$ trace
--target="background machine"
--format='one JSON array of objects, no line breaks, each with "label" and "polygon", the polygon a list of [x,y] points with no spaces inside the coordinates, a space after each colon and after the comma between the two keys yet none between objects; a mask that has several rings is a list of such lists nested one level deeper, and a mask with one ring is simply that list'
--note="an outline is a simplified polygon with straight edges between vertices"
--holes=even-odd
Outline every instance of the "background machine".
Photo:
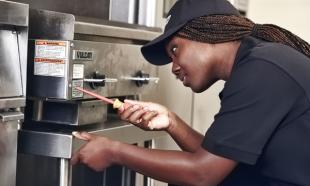
[{"label": "background machine", "polygon": [[145,61],[140,52],[141,45],[157,36],[160,30],[136,25],[106,21],[101,19],[78,17],[71,14],[31,9],[29,13],[29,42],[27,88],[27,103],[25,111],[25,120],[19,133],[18,146],[19,156],[18,154],[17,185],[22,186],[34,185],[39,186],[81,186],[86,185],[99,186],[117,186],[150,185],[150,179],[130,170],[125,167],[117,166],[112,167],[101,173],[95,172],[82,165],[72,167],[69,162],[72,153],[84,143],[72,136],[71,132],[77,130],[105,136],[135,145],[151,148],[153,139],[164,134],[160,132],[146,132],[119,119],[116,114],[116,110],[104,103],[80,92],[74,87],[80,87],[110,98],[141,100],[143,95],[155,91],[159,80],[156,68]]},{"label": "background machine", "polygon": [[17,144],[17,133],[19,124],[25,115],[22,112],[24,105],[25,107],[26,85],[26,71],[27,53],[28,31],[28,5],[17,3],[4,1],[0,1],[0,186],[15,186],[16,170]]}]

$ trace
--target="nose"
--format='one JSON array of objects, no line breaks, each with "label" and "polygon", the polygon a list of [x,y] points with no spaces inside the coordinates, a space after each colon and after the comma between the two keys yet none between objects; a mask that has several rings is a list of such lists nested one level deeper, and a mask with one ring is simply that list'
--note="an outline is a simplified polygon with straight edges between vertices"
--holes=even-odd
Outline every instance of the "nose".
[{"label": "nose", "polygon": [[172,62],[172,73],[176,75],[178,75],[180,72],[180,66],[174,62]]}]

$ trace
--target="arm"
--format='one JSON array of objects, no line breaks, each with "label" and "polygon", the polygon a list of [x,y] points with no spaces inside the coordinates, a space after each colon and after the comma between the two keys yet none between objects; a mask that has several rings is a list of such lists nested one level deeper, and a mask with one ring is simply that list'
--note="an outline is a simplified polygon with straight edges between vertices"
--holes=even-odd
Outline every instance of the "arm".
[{"label": "arm", "polygon": [[179,185],[203,185],[201,186],[216,185],[219,183],[233,170],[237,163],[231,160],[212,154],[201,148],[194,153],[177,151],[165,151],[161,150],[147,149],[123,143],[110,140],[106,138],[93,136],[87,133],[78,133],[77,137],[88,141],[88,143],[75,153],[71,160],[73,164],[81,162],[98,171],[102,170],[113,164],[123,165],[142,174],[162,181]]},{"label": "arm", "polygon": [[169,112],[169,116],[171,123],[167,129],[167,131],[174,140],[179,146],[182,150],[190,152],[194,152],[198,149],[201,148],[201,144],[203,140],[203,135],[202,135],[193,129],[181,119],[174,113]]}]

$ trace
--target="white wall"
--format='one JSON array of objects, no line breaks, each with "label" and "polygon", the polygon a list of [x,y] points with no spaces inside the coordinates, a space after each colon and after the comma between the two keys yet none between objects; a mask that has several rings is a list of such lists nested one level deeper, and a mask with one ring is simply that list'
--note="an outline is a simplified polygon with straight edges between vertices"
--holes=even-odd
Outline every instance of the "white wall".
[{"label": "white wall", "polygon": [[260,23],[272,23],[287,29],[301,37],[308,42],[310,42],[310,0],[249,0],[248,14],[247,14],[249,18],[255,22]]}]

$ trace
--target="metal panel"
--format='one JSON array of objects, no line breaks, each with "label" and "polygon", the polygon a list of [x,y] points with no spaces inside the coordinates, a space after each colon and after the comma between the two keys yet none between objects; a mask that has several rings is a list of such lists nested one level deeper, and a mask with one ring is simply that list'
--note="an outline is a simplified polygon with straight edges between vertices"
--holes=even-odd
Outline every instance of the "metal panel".
[{"label": "metal panel", "polygon": [[32,39],[43,39],[66,40],[73,40],[74,34],[74,26],[75,18],[72,14],[68,14],[56,12],[51,11],[43,10],[30,9],[29,14],[29,38]]},{"label": "metal panel", "polygon": [[[43,102],[42,108],[39,113],[38,110],[34,109],[35,115],[33,119],[35,120],[42,121],[55,124],[78,125],[82,125],[99,123],[103,122],[107,120],[107,105],[99,100],[94,100],[90,101],[62,102],[55,102],[47,101]],[[36,116],[40,114],[41,112],[41,116]]]},{"label": "metal panel", "polygon": [[0,171],[1,169],[0,178],[0,185],[3,186],[15,186],[16,167],[17,151],[17,131],[18,121],[12,121],[6,122],[0,121]]},{"label": "metal panel", "polygon": [[24,97],[21,97],[17,98],[10,98],[0,99],[0,109],[7,108],[13,108],[24,107],[25,105],[25,99]]},{"label": "metal panel", "polygon": [[100,38],[94,36],[109,37],[110,39],[113,38],[118,38],[127,39],[128,41],[135,42],[140,41],[142,44],[153,39],[159,35],[162,29],[158,28],[154,28],[128,24],[101,20],[97,20],[86,18],[76,17],[75,28],[74,30],[75,34],[75,38],[77,37],[81,37],[81,35],[93,36],[93,37],[97,39],[93,41],[99,40],[100,42]]},{"label": "metal panel", "polygon": [[26,4],[23,4],[19,3],[9,2],[1,0],[0,3],[0,24],[10,25],[21,26],[28,26],[28,7],[30,7]]},{"label": "metal panel", "polygon": [[140,0],[139,3],[139,11],[138,20],[138,24],[147,26],[152,27],[156,26],[155,25],[156,9],[156,0]]},{"label": "metal panel", "polygon": [[0,85],[0,97],[11,97],[22,96],[23,94],[23,90],[21,74],[21,69],[19,56],[18,41],[16,32],[15,32],[11,30],[0,30],[0,80],[1,78]]},{"label": "metal panel", "polygon": [[118,21],[128,23],[137,23],[137,16],[138,12],[137,8],[138,0],[111,0],[110,5],[110,7],[109,20],[116,21]]},{"label": "metal panel", "polygon": [[82,0],[65,0],[67,1],[59,0],[12,0],[16,2],[27,3],[33,9],[41,9],[60,12],[72,14],[80,16],[91,17],[99,18],[108,20],[109,14],[109,4],[110,0],[86,0],[88,1]]},{"label": "metal panel", "polygon": [[[77,139],[73,137],[70,131],[66,132],[39,131],[23,130],[25,129],[19,131],[18,145],[18,149],[19,153],[31,154],[36,155],[41,155],[51,157],[63,158],[70,159],[73,152],[80,148],[85,142]],[[109,128],[100,128],[88,130],[89,133],[93,134],[107,137],[111,139],[133,144],[140,142],[151,140],[158,137],[166,135],[166,133],[157,131],[146,132],[134,126],[123,121],[119,121],[114,123],[106,123],[103,125],[109,125]]]},{"label": "metal panel", "polygon": [[[74,87],[79,85],[74,83],[80,80],[80,81],[84,82],[84,88],[91,89],[95,92],[105,96],[113,97],[117,96],[134,95],[146,93],[152,91],[157,85],[158,80],[155,66],[152,66],[147,63],[140,52],[140,46],[138,45],[119,44],[99,42],[77,41],[72,41],[67,45],[71,47],[65,67],[66,67],[64,77],[55,77],[51,75],[34,75],[33,68],[34,60],[30,55],[29,60],[29,64],[28,68],[29,72],[29,90],[28,94],[35,97],[64,99],[66,100],[91,98],[87,95],[76,96],[74,93]],[[92,59],[75,59],[75,51],[87,52],[92,55]],[[80,72],[84,75],[75,80],[74,76],[74,65],[80,64],[84,70]],[[89,79],[98,79],[97,74],[100,79],[105,79],[104,84],[92,86]],[[34,54],[34,47],[31,45],[30,49],[32,57]],[[136,74],[139,72],[143,72],[143,74]]]}]

